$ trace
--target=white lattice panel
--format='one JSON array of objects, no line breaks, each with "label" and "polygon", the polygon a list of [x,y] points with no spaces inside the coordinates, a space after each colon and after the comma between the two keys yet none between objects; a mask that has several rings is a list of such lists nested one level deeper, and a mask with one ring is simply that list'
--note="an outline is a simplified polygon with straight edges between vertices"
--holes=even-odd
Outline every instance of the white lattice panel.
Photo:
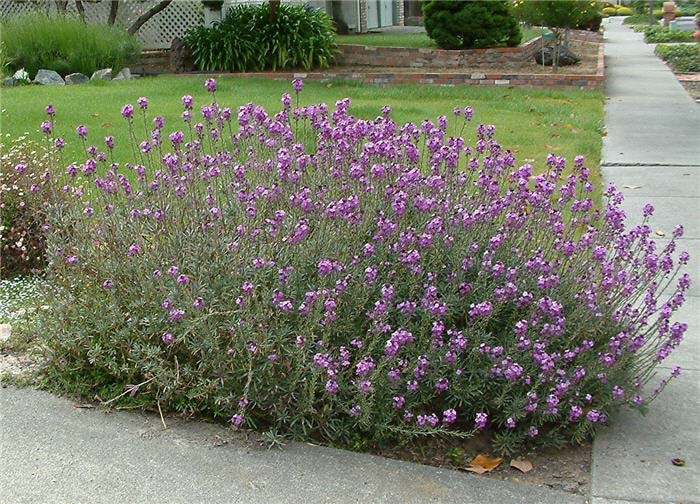
[{"label": "white lattice panel", "polygon": [[[165,9],[153,17],[142,26],[137,35],[145,49],[169,48],[173,38],[183,36],[188,28],[203,24],[202,2],[193,0],[175,0]],[[34,10],[56,12],[54,0],[0,0],[0,16],[10,16],[24,13]],[[117,24],[126,28],[135,22],[139,16],[158,3],[154,0],[121,0],[118,12]],[[95,2],[83,0],[86,20],[91,23],[105,24],[109,18],[110,2],[106,0]],[[68,13],[77,14],[75,2],[71,1],[68,6]]]}]

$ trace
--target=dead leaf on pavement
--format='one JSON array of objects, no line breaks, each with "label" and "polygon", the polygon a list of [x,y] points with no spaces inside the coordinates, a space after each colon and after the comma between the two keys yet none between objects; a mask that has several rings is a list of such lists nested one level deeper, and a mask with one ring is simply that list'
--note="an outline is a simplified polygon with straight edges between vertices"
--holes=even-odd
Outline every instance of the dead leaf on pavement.
[{"label": "dead leaf on pavement", "polygon": [[495,469],[502,463],[503,459],[501,458],[494,458],[483,455],[478,455],[469,462],[468,467],[460,468],[462,470],[479,474],[483,474],[491,471]]},{"label": "dead leaf on pavement", "polygon": [[659,230],[657,230],[655,234],[662,237],[666,235],[667,234],[663,231]]},{"label": "dead leaf on pavement", "polygon": [[635,185],[624,185],[621,187],[628,189],[638,189],[642,187],[643,186]]},{"label": "dead leaf on pavement", "polygon": [[554,146],[553,145],[545,144],[545,147],[550,150],[555,151],[559,150],[562,148]]},{"label": "dead leaf on pavement", "polygon": [[675,458],[671,460],[671,461],[674,466],[681,466],[679,467],[685,466],[685,460],[679,458]]},{"label": "dead leaf on pavement", "polygon": [[524,473],[530,472],[533,468],[532,463],[526,459],[513,459],[510,463],[510,467],[514,468]]}]

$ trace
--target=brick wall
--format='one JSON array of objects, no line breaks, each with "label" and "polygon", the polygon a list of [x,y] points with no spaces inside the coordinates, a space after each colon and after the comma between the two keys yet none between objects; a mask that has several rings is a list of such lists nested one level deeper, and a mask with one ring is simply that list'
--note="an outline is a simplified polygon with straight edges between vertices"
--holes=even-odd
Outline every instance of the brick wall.
[{"label": "brick wall", "polygon": [[532,59],[534,55],[541,47],[541,39],[538,37],[518,47],[462,50],[449,50],[422,48],[383,47],[359,45],[338,45],[337,65],[354,66],[398,67],[455,69],[467,67],[492,66],[496,64],[506,67],[513,66]]},{"label": "brick wall", "polygon": [[170,50],[166,49],[162,50],[153,50],[143,51],[141,54],[141,58],[140,63],[131,67],[132,72],[138,73],[158,71],[168,71],[171,69],[170,54]]},{"label": "brick wall", "polygon": [[[356,66],[398,67],[454,69],[470,67],[501,65],[505,68],[514,67],[525,61],[530,61],[541,48],[541,37],[537,37],[517,47],[461,50],[449,50],[422,48],[383,47],[359,45],[338,45],[337,65]],[[588,42],[602,42],[602,34],[584,31],[571,31],[570,40],[578,40]]]}]

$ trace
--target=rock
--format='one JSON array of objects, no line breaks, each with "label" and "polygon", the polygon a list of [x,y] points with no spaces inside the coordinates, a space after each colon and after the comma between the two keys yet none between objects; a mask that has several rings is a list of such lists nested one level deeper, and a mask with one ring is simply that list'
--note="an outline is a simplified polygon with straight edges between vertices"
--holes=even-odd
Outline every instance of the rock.
[{"label": "rock", "polygon": [[56,72],[52,70],[44,69],[39,69],[37,74],[33,82],[44,85],[64,85],[65,83],[62,77]]},{"label": "rock", "polygon": [[11,333],[11,325],[9,324],[0,324],[0,344],[7,342],[9,340]]},{"label": "rock", "polygon": [[[546,46],[543,51],[537,51],[535,54],[535,61],[539,64],[543,64],[546,66],[553,66],[554,47],[550,46]],[[579,62],[580,58],[564,47],[559,47],[559,60],[558,62],[559,66],[566,66],[575,64]]]},{"label": "rock", "polygon": [[17,81],[25,81],[29,82],[30,80],[29,75],[23,68],[19,70],[15,72],[15,74],[11,77]]},{"label": "rock", "polygon": [[12,77],[8,77],[4,79],[3,78],[1,85],[4,87],[10,87],[15,85],[15,79]]},{"label": "rock", "polygon": [[88,83],[91,79],[85,75],[81,73],[73,73],[65,76],[65,83],[69,85],[80,84]]},{"label": "rock", "polygon": [[112,80],[112,69],[110,68],[105,68],[107,69],[103,69],[95,71],[92,75],[90,79],[91,81],[98,80],[104,80],[108,81]]},{"label": "rock", "polygon": [[130,80],[133,78],[131,74],[130,70],[128,67],[124,67],[113,79],[114,80]]}]

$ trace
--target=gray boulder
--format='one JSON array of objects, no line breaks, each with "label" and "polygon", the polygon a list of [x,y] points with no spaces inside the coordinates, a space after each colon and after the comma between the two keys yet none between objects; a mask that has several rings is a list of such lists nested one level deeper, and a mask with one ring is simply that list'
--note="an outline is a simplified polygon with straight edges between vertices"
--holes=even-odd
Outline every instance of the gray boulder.
[{"label": "gray boulder", "polygon": [[92,75],[90,79],[91,81],[98,80],[104,80],[108,81],[112,79],[112,69],[110,68],[105,68],[107,69],[103,69],[95,71]]},{"label": "gray boulder", "polygon": [[58,73],[52,70],[44,69],[39,69],[37,74],[33,82],[44,85],[64,85],[65,83],[63,79]]},{"label": "gray boulder", "polygon": [[[554,57],[555,51],[553,46],[546,46],[543,51],[537,51],[535,54],[535,60],[538,64],[542,64],[546,66],[552,66],[554,62]],[[580,58],[564,47],[560,45],[559,49],[558,66],[566,66],[573,65],[579,62]]]},{"label": "gray boulder", "polygon": [[128,67],[124,67],[113,79],[114,80],[130,80],[133,78],[131,74],[130,70]]},{"label": "gray boulder", "polygon": [[12,77],[8,77],[4,79],[3,79],[1,83],[2,86],[5,87],[10,87],[15,85],[15,79]]},{"label": "gray boulder", "polygon": [[30,78],[28,73],[26,72],[24,68],[21,69],[16,71],[12,77],[15,81],[21,81],[30,82]]},{"label": "gray boulder", "polygon": [[91,79],[85,75],[81,73],[73,73],[65,76],[65,83],[69,85],[81,84],[88,83]]}]

